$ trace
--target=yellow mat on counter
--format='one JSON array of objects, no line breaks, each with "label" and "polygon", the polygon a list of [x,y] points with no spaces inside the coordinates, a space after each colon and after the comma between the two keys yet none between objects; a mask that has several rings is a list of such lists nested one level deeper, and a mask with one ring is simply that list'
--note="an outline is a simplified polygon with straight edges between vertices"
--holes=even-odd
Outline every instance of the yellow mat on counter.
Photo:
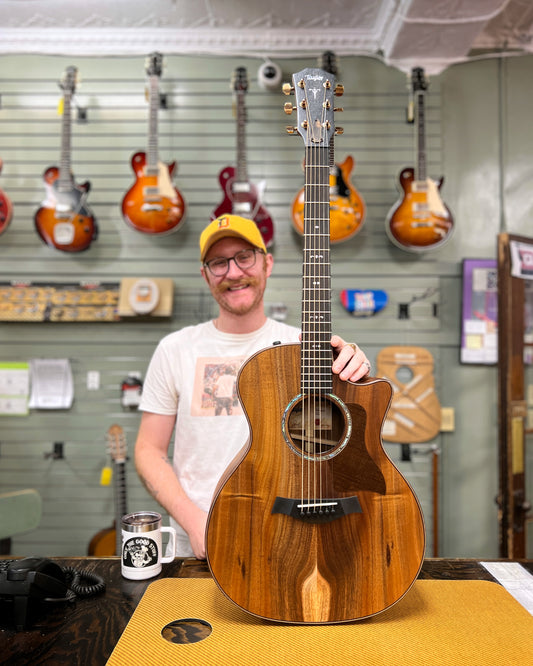
[{"label": "yellow mat on counter", "polygon": [[[109,666],[128,666],[132,664],[216,666],[227,664],[258,666],[264,665],[377,666],[385,665],[420,666],[525,666],[533,663],[533,617],[500,585],[485,581],[437,581],[419,580],[395,606],[372,618],[348,624],[330,625],[286,625],[264,621],[247,614],[227,599],[211,579],[159,579],[149,586],[108,661]],[[165,626],[178,620],[177,628],[164,630]],[[188,642],[204,635],[208,636],[197,642]],[[179,642],[169,642],[169,635]],[[181,639],[187,635],[187,643]]]}]

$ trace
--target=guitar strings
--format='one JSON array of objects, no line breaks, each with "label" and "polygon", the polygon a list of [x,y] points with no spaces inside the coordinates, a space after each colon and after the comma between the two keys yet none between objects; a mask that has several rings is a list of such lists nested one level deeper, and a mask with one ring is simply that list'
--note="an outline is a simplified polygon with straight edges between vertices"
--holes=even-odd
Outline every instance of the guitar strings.
[{"label": "guitar strings", "polygon": [[[324,444],[325,420],[327,416],[323,382],[325,368],[325,337],[328,331],[324,308],[327,289],[325,264],[329,259],[329,184],[329,162],[325,165],[322,158],[327,152],[324,139],[327,134],[326,115],[327,89],[332,87],[329,81],[324,83],[320,117],[314,122],[309,113],[310,106],[306,88],[305,92],[307,115],[307,137],[305,221],[307,227],[305,235],[304,280],[304,307],[306,315],[304,319],[304,355],[307,359],[307,367],[303,367],[305,391],[302,400],[302,509],[306,503],[308,512],[319,510],[322,503],[324,491],[323,467],[320,463]],[[315,131],[321,133],[317,139],[314,135]],[[326,169],[327,183],[323,178]]]}]

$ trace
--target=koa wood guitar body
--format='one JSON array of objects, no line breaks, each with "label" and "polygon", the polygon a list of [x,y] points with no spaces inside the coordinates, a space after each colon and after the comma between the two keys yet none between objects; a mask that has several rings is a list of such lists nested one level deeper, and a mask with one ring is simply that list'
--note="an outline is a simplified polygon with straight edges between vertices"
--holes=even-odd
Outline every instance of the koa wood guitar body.
[{"label": "koa wood guitar body", "polygon": [[166,164],[160,161],[158,153],[158,111],[160,102],[159,81],[162,70],[162,54],[154,53],[149,56],[146,71],[149,81],[149,123],[148,152],[136,152],[131,159],[131,165],[136,177],[134,184],[124,196],[121,208],[123,217],[127,224],[136,230],[147,234],[164,235],[178,230],[185,220],[186,204],[180,191],[174,186],[172,179],[176,166],[176,161]]},{"label": "koa wood guitar body", "polygon": [[47,245],[64,252],[77,252],[86,250],[97,237],[98,229],[96,220],[86,201],[90,190],[90,182],[77,184],[72,173],[70,163],[71,141],[71,100],[76,88],[77,68],[68,66],[60,86],[63,90],[63,108],[60,167],[53,166],[46,169],[43,176],[46,198],[35,214],[34,222],[37,233]]},{"label": "koa wood guitar body", "polygon": [[267,248],[272,246],[274,239],[274,224],[269,212],[263,204],[263,198],[267,183],[263,181],[256,185],[249,180],[247,168],[246,141],[245,129],[247,118],[245,103],[245,95],[248,88],[247,72],[245,67],[237,67],[234,73],[232,83],[235,96],[235,101],[237,128],[237,148],[236,153],[237,167],[227,166],[219,173],[219,181],[223,194],[223,200],[214,210],[212,214],[212,220],[224,214],[235,214],[253,220],[256,224],[262,236]]},{"label": "koa wood guitar body", "polygon": [[350,622],[380,613],[398,601],[416,580],[424,556],[425,534],[420,506],[410,486],[385,453],[381,440],[381,427],[392,397],[391,383],[376,378],[356,383],[342,381],[331,372],[331,284],[329,254],[329,181],[328,138],[334,130],[332,95],[336,89],[334,77],[321,69],[305,69],[292,76],[298,104],[298,129],[306,144],[306,192],[310,193],[305,213],[301,344],[275,345],[252,356],[242,367],[238,377],[238,393],[250,426],[250,439],[221,481],[208,516],[206,536],[208,562],[215,581],[230,600],[252,615],[280,622],[304,624]]},{"label": "koa wood guitar body", "polygon": [[439,248],[450,239],[454,229],[454,221],[451,213],[439,194],[444,178],[436,181],[428,177],[426,165],[427,159],[425,132],[425,96],[427,85],[423,68],[413,68],[411,76],[414,104],[416,168],[408,167],[402,170],[399,176],[399,188],[402,193],[401,198],[391,207],[386,220],[386,231],[391,241],[398,247],[404,250],[417,253]]}]

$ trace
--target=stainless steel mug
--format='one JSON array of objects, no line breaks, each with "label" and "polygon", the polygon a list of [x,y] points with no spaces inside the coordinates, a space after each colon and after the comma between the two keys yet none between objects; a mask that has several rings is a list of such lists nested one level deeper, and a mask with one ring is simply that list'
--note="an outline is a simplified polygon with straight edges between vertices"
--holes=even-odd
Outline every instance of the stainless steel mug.
[{"label": "stainless steel mug", "polygon": [[[173,527],[162,527],[162,517],[159,513],[151,511],[140,511],[122,516],[122,528],[121,571],[125,578],[136,580],[151,578],[159,574],[162,569],[162,564],[173,561],[176,548],[176,533]],[[167,557],[162,557],[162,534],[166,531],[170,534],[170,548],[172,555]]]}]

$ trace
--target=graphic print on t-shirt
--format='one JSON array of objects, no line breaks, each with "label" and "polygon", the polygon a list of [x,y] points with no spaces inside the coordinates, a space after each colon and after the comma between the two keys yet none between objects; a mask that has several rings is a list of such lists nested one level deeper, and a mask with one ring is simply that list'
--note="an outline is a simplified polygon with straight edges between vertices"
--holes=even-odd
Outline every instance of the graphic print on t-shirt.
[{"label": "graphic print on t-shirt", "polygon": [[238,372],[245,357],[233,357],[211,358],[204,357],[198,359],[195,371],[195,376],[191,407],[191,416],[222,416],[239,414],[243,413],[237,394],[236,380]]}]

